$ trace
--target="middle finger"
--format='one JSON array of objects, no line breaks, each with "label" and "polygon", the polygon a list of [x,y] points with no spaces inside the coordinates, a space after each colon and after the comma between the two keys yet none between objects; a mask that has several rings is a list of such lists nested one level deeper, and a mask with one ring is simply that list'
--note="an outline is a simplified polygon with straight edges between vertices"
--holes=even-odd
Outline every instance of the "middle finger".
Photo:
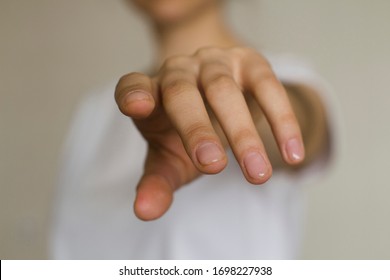
[{"label": "middle finger", "polygon": [[256,184],[261,184],[268,180],[272,173],[272,168],[270,164],[262,142],[257,132],[241,89],[235,81],[230,66],[223,59],[207,61],[201,65],[199,77],[206,98],[209,104],[216,116],[228,140],[234,154],[241,167],[242,171],[249,182]]},{"label": "middle finger", "polygon": [[[214,130],[205,107],[202,97],[197,86],[196,72],[191,70],[191,65],[185,65],[181,62],[176,65],[176,63],[169,63],[174,65],[163,70],[159,80],[161,86],[163,106],[169,118],[179,135],[188,154],[197,168],[202,172],[207,173],[217,173],[223,169],[226,165],[226,156],[220,140]],[[194,62],[186,62],[190,64]]]}]

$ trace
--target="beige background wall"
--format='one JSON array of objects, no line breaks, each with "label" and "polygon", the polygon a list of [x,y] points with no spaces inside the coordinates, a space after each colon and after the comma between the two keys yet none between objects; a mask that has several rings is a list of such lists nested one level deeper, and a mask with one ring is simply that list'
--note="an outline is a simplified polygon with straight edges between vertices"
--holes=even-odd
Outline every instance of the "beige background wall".
[{"label": "beige background wall", "polygon": [[[145,26],[136,15],[124,7],[122,1],[96,0],[34,0],[0,0],[0,258],[47,258],[48,224],[61,144],[78,101],[83,94],[112,80],[129,71],[146,69],[152,59],[152,45]],[[390,58],[390,0],[337,0],[317,1],[301,0],[289,1],[253,0],[233,1],[229,14],[233,27],[252,44],[277,51],[294,53],[306,57],[333,86],[339,98],[344,117],[345,148],[340,156],[340,161],[328,178],[309,188],[308,223],[302,258],[383,258],[390,259],[390,189],[389,176],[390,111],[389,72]]]}]

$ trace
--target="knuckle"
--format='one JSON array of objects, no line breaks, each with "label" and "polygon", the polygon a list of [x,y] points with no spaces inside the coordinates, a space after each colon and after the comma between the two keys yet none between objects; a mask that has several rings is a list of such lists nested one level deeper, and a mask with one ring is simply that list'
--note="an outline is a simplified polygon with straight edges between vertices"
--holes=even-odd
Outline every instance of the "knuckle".
[{"label": "knuckle", "polygon": [[288,112],[281,114],[278,119],[278,124],[280,124],[282,126],[295,126],[297,124],[295,114],[292,112]]},{"label": "knuckle", "polygon": [[271,69],[272,68],[266,67],[262,67],[261,71],[260,72],[260,81],[263,82],[277,82],[277,79],[274,73]]},{"label": "knuckle", "polygon": [[163,64],[162,69],[168,69],[177,68],[189,63],[190,62],[190,58],[188,56],[180,55],[177,55],[167,58]]},{"label": "knuckle", "polygon": [[259,62],[263,65],[267,65],[267,60],[255,49],[248,47],[233,47],[230,49],[230,53],[241,61],[250,61],[254,62],[255,60],[258,64]]},{"label": "knuckle", "polygon": [[206,92],[212,93],[213,92],[218,92],[228,90],[236,87],[236,84],[232,77],[231,77],[228,75],[220,75],[210,80],[205,87]]},{"label": "knuckle", "polygon": [[219,54],[223,51],[219,48],[215,47],[210,47],[210,46],[208,47],[204,47],[200,48],[196,51],[194,55],[199,58],[202,59],[215,55]]},{"label": "knuckle", "polygon": [[265,85],[272,85],[278,87],[280,86],[280,83],[273,72],[271,70],[267,69],[262,69],[258,71],[255,71],[258,73],[252,73],[254,74],[252,78],[254,81],[254,89],[257,90],[261,90],[264,86]]},{"label": "knuckle", "polygon": [[233,47],[230,49],[230,53],[237,57],[242,58],[246,56],[247,55],[253,54],[254,50],[248,47]]},{"label": "knuckle", "polygon": [[251,129],[247,128],[241,128],[234,133],[233,132],[232,139],[232,143],[237,144],[239,144],[247,142],[252,142],[252,141],[256,136],[255,132]]},{"label": "knuckle", "polygon": [[193,86],[190,82],[179,80],[175,80],[164,86],[163,93],[166,96],[170,96],[170,97],[179,95],[183,94],[187,92],[193,88]]},{"label": "knuckle", "polygon": [[182,131],[187,139],[198,139],[204,137],[209,134],[208,131],[210,130],[207,124],[205,124],[199,121],[198,121],[191,124]]}]

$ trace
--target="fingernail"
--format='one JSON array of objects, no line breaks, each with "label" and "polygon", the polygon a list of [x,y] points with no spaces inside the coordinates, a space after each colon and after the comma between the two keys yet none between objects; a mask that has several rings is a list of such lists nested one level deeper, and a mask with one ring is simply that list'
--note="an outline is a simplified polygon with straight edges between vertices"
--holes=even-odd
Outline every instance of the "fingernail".
[{"label": "fingernail", "polygon": [[209,143],[204,143],[199,146],[196,151],[196,156],[199,163],[206,166],[219,161],[223,159],[224,155],[220,148],[214,143],[207,142]]},{"label": "fingernail", "polygon": [[301,142],[297,138],[293,138],[289,140],[286,145],[286,151],[289,158],[291,162],[299,162],[303,160],[304,156],[304,148]]},{"label": "fingernail", "polygon": [[263,157],[260,153],[256,152],[252,152],[248,154],[247,154],[244,159],[244,165],[246,169],[249,176],[255,179],[264,177],[267,173],[268,169],[267,165]]},{"label": "fingernail", "polygon": [[146,93],[141,91],[137,91],[130,93],[126,95],[125,100],[124,100],[126,104],[131,103],[137,101],[145,100],[149,100],[150,98],[149,94]]}]

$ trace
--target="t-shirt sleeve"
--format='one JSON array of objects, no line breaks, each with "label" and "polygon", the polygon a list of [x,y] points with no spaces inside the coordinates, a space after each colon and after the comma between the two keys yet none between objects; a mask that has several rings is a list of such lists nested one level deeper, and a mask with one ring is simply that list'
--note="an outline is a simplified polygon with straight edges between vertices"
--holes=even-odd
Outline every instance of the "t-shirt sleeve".
[{"label": "t-shirt sleeve", "polygon": [[298,171],[291,172],[285,171],[285,175],[301,184],[306,184],[310,183],[324,175],[329,174],[329,171],[333,170],[338,163],[342,155],[342,138],[343,127],[340,107],[333,89],[327,81],[322,77],[305,61],[289,55],[284,55],[275,57],[267,57],[270,62],[275,73],[280,81],[285,84],[300,84],[310,88],[318,94],[324,105],[327,120],[328,140],[328,145],[323,151],[312,163]]}]

